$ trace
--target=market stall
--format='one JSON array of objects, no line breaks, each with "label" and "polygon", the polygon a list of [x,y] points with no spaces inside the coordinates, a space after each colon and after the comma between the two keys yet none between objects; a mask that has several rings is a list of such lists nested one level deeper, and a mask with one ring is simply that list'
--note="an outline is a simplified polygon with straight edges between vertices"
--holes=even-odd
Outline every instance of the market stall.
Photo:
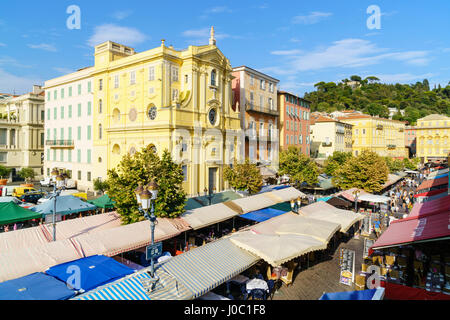
[{"label": "market stall", "polygon": [[194,249],[182,254],[162,263],[161,268],[175,277],[181,283],[192,292],[194,299],[202,296],[213,289],[231,279],[256,263],[260,258],[239,248],[232,243],[230,239],[224,238]]},{"label": "market stall", "polygon": [[[66,196],[61,196],[57,198],[56,205],[56,214],[62,216],[89,211],[96,210],[97,207],[94,205],[86,202],[77,197],[71,195]],[[54,211],[54,198],[53,200],[47,201],[43,203],[29,209],[40,214],[45,218],[45,216],[52,215]]]},{"label": "market stall", "polygon": [[273,218],[286,213],[285,211],[278,210],[270,208],[266,208],[264,209],[263,209],[247,213],[239,216],[241,218],[249,220],[258,222],[262,222]]},{"label": "market stall", "polygon": [[381,288],[356,291],[339,292],[333,293],[324,293],[318,300],[383,300],[384,294],[385,289],[381,287]]},{"label": "market stall", "polygon": [[94,205],[99,208],[106,209],[111,209],[115,208],[115,202],[107,195],[109,194],[104,194],[104,195],[96,199],[92,200],[88,200],[87,202]]},{"label": "market stall", "polygon": [[22,222],[35,219],[41,219],[42,215],[27,209],[25,209],[12,202],[0,202],[0,225],[4,225],[13,224],[18,222]]},{"label": "market stall", "polygon": [[51,267],[45,271],[46,274],[55,278],[65,283],[69,283],[72,276],[72,271],[75,267],[79,272],[79,279],[71,284],[74,290],[81,293],[88,291],[105,284],[124,277],[133,273],[134,270],[120,263],[109,257],[98,255],[88,257],[65,263]]},{"label": "market stall", "polygon": [[137,273],[132,274],[123,278],[97,288],[74,298],[71,300],[189,300],[193,299],[193,295],[191,291],[186,288],[183,283],[169,273],[165,271],[158,265],[155,266],[155,274],[159,279],[154,291],[150,292],[145,284],[151,277],[149,273],[148,274],[149,269],[145,269]]},{"label": "market stall", "polygon": [[16,279],[0,283],[0,300],[65,300],[69,299],[75,295],[75,291],[67,287],[65,283],[43,273],[34,273],[29,275]]},{"label": "market stall", "polygon": [[364,216],[358,213],[348,210],[344,210],[336,208],[325,202],[317,202],[310,205],[300,208],[301,215],[319,220],[329,221],[341,225],[340,231],[344,233],[348,231],[353,225],[362,220],[363,220]]}]

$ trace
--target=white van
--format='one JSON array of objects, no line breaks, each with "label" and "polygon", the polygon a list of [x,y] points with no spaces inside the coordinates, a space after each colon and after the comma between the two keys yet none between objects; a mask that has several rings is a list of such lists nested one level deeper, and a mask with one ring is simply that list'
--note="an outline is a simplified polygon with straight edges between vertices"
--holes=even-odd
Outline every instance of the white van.
[{"label": "white van", "polygon": [[7,196],[13,196],[14,189],[19,186],[0,186],[1,191],[0,192],[0,196],[4,197]]}]

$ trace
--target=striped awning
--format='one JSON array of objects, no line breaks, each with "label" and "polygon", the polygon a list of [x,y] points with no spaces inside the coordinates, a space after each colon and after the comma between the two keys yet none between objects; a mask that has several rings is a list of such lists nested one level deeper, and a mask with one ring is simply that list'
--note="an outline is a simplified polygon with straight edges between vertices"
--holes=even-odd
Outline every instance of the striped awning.
[{"label": "striped awning", "polygon": [[164,262],[161,267],[176,278],[193,293],[193,298],[197,298],[203,295],[249,268],[256,263],[260,259],[254,255],[239,248],[232,243],[227,237],[194,249]]},{"label": "striped awning", "polygon": [[148,268],[143,271],[121,279],[117,281],[88,292],[73,299],[74,300],[188,300],[192,299],[192,293],[185,286],[172,276],[163,270],[160,266],[156,266],[155,272],[159,279],[153,292],[147,292],[142,283],[141,284],[141,279],[151,279],[150,275],[146,272]]}]

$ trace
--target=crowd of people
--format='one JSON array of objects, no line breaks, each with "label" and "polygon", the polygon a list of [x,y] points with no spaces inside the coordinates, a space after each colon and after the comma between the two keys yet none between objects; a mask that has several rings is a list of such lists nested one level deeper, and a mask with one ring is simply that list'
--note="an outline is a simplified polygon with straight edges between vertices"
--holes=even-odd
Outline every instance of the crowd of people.
[{"label": "crowd of people", "polygon": [[389,202],[389,207],[391,214],[400,218],[405,214],[409,214],[415,202],[414,194],[416,189],[422,182],[424,178],[423,174],[419,173],[414,175],[413,177],[408,177],[400,183],[395,186],[389,193],[391,199]]}]

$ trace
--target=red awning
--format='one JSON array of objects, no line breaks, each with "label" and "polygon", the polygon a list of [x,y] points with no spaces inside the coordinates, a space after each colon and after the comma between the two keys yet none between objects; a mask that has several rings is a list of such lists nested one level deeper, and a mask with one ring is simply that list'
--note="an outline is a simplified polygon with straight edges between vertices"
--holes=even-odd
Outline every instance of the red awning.
[{"label": "red awning", "polygon": [[429,189],[433,187],[444,185],[448,184],[448,177],[445,177],[437,179],[432,179],[424,181],[417,189],[417,191],[427,189]]},{"label": "red awning", "polygon": [[389,227],[380,237],[369,250],[369,254],[372,254],[373,250],[416,242],[425,240],[438,239],[450,236],[450,211],[444,211],[446,212],[431,213],[420,215],[420,217],[410,217],[392,222]]},{"label": "red awning", "polygon": [[432,196],[446,192],[448,192],[447,191],[446,187],[445,189],[432,190],[430,191],[417,194],[414,195],[414,197],[427,197]]},{"label": "red awning", "polygon": [[412,209],[411,212],[408,217],[416,217],[421,216],[427,214],[442,212],[450,211],[450,195],[435,200],[429,201],[422,203],[416,203]]}]

